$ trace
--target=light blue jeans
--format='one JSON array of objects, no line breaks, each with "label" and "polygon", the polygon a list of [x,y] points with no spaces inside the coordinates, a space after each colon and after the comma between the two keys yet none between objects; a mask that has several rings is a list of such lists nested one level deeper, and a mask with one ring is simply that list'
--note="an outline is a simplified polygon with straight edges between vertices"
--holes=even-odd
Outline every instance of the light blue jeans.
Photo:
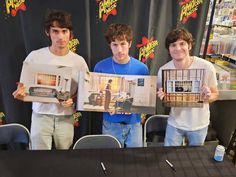
[{"label": "light blue jeans", "polygon": [[126,124],[114,123],[103,120],[103,134],[108,134],[113,136],[117,138],[120,143],[121,143],[122,147],[142,147],[143,142],[142,141],[142,126],[140,122],[135,124]]},{"label": "light blue jeans", "polygon": [[63,116],[59,116],[44,114],[38,114],[33,112],[32,115],[31,127],[31,131],[32,149],[35,150],[50,150],[52,147],[52,141],[54,141],[56,150],[57,149],[69,149],[73,142],[74,132],[73,117],[70,115]]},{"label": "light blue jeans", "polygon": [[203,145],[204,142],[207,134],[208,126],[199,130],[193,131],[188,131],[176,128],[168,124],[166,130],[166,132],[164,146],[181,146],[183,142],[183,138],[186,137],[188,141],[188,145],[191,146],[198,146]]}]

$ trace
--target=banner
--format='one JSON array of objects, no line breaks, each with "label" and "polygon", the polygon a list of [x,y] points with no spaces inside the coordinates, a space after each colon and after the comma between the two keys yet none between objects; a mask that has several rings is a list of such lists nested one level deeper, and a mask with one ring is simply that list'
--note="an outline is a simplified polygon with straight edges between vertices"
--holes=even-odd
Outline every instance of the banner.
[{"label": "banner", "polygon": [[[182,27],[186,28],[192,33],[195,40],[195,45],[193,49],[193,54],[198,56],[200,49],[200,44],[203,36],[205,23],[207,15],[209,0],[69,0],[52,0],[48,1],[36,0],[4,0],[0,2],[0,22],[1,26],[0,55],[1,62],[0,69],[0,101],[1,109],[5,114],[7,122],[16,122],[23,123],[29,126],[31,115],[31,105],[26,103],[23,104],[13,98],[12,93],[16,88],[16,82],[19,82],[21,70],[25,57],[33,50],[50,45],[50,41],[45,34],[43,23],[44,15],[48,9],[59,9],[67,11],[72,14],[74,39],[69,44],[70,49],[75,52],[84,57],[91,72],[97,62],[111,55],[111,51],[104,37],[104,32],[109,24],[114,23],[123,23],[128,24],[133,28],[134,36],[130,50],[130,55],[145,63],[149,67],[151,75],[156,75],[161,66],[171,59],[165,46],[165,38],[168,32],[177,27]],[[163,114],[165,109],[161,106],[161,102],[157,101],[156,113]]]}]

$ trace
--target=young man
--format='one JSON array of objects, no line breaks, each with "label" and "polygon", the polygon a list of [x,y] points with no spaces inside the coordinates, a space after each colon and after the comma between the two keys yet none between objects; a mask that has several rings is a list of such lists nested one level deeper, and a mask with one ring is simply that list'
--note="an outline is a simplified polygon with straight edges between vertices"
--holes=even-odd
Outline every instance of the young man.
[{"label": "young man", "polygon": [[109,110],[109,106],[111,99],[111,87],[112,79],[109,79],[105,89],[105,97],[104,110],[107,111]]},{"label": "young man", "polygon": [[163,91],[161,83],[162,77],[162,69],[205,69],[204,82],[201,92],[204,102],[202,108],[174,107],[171,108],[170,114],[166,131],[165,142],[165,146],[180,146],[183,141],[183,137],[187,137],[190,146],[196,146],[201,145],[204,143],[207,133],[209,123],[210,119],[209,102],[212,102],[216,100],[218,95],[217,83],[216,74],[214,67],[211,63],[203,59],[199,58],[195,56],[190,56],[190,52],[192,48],[193,39],[191,34],[187,30],[183,29],[175,29],[168,34],[166,38],[165,45],[168,50],[172,60],[160,68],[158,75],[158,98],[163,99],[165,95]]},{"label": "young man", "polygon": [[[68,12],[53,10],[46,15],[44,24],[45,28],[45,32],[51,41],[51,45],[31,52],[27,57],[24,62],[44,64],[67,66],[72,67],[72,82],[71,91],[72,97],[65,101],[60,102],[59,104],[51,103],[45,103],[33,102],[32,108],[33,110],[32,114],[31,131],[32,149],[51,149],[53,141],[55,144],[55,149],[69,149],[73,142],[74,131],[73,122],[74,102],[76,101],[71,98],[76,94],[78,81],[79,71],[88,71],[87,65],[84,59],[80,56],[72,52],[68,48],[68,44],[69,40],[73,38],[72,29],[72,23],[71,16]],[[14,98],[21,100],[25,95],[25,88],[21,82],[17,89],[13,94]]]},{"label": "young man", "polygon": [[[113,56],[105,59],[97,63],[94,69],[95,72],[108,73],[114,74],[129,75],[148,75],[149,73],[147,66],[136,59],[130,56],[129,55],[129,50],[131,46],[133,36],[133,32],[130,26],[123,24],[112,24],[108,26],[105,35],[106,39],[111,49]],[[103,115],[103,134],[109,134],[115,136],[119,140],[123,147],[142,147],[142,127],[140,122],[141,118],[139,114],[117,114],[105,112]]]}]

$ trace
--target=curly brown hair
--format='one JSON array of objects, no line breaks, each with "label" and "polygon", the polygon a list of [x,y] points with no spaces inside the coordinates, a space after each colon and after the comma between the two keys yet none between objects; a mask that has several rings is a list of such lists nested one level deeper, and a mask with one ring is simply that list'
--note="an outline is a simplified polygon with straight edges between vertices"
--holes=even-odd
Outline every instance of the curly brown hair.
[{"label": "curly brown hair", "polygon": [[170,44],[175,42],[180,39],[181,39],[185,41],[190,45],[193,45],[194,41],[191,33],[187,30],[183,28],[179,28],[181,29],[175,29],[168,33],[168,34],[165,41],[165,46],[168,51],[169,49]]},{"label": "curly brown hair", "polygon": [[132,41],[133,37],[133,31],[131,27],[132,26],[130,26],[126,24],[121,24],[116,23],[109,25],[105,33],[105,37],[109,45],[112,41],[115,41],[116,39],[121,40],[126,40],[130,43]]},{"label": "curly brown hair", "polygon": [[51,28],[54,22],[58,22],[57,23],[60,28],[65,28],[69,29],[72,32],[73,29],[72,24],[71,14],[65,11],[58,10],[52,9],[54,10],[48,10],[45,16],[44,23],[44,27],[46,32],[49,33],[50,29],[50,26]]}]

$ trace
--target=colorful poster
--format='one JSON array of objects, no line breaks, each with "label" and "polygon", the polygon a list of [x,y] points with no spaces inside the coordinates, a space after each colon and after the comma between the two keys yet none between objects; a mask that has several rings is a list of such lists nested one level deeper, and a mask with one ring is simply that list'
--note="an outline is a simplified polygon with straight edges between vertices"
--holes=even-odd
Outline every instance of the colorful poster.
[{"label": "colorful poster", "polygon": [[203,81],[205,70],[203,69],[165,69],[167,70],[162,70],[162,78],[163,78],[162,82],[164,93],[165,91],[164,103],[166,106],[175,107],[202,107],[203,105],[203,101],[201,95],[201,88],[204,82]]},{"label": "colorful poster", "polygon": [[72,73],[72,69],[71,67],[61,66],[50,65],[40,64],[30,63],[24,62],[21,74],[20,82],[23,83],[26,88],[26,95],[23,101],[35,102],[50,102],[57,103],[61,101],[67,100],[70,96],[71,81]]},{"label": "colorful poster", "polygon": [[77,107],[78,110],[83,111],[109,112],[124,113],[139,113],[154,114],[156,110],[156,76],[127,75],[120,75],[97,73],[93,72],[87,73],[81,72],[80,74]]}]

